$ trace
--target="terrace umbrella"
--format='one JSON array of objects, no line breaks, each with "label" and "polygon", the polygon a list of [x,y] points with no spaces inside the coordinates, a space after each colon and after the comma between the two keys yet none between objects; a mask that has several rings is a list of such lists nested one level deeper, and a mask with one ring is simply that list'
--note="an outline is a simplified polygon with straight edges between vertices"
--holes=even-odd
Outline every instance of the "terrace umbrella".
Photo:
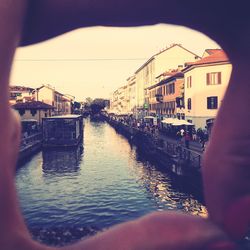
[{"label": "terrace umbrella", "polygon": [[178,119],[170,118],[166,118],[160,122],[162,122],[163,123],[168,124],[172,124]]},{"label": "terrace umbrella", "polygon": [[174,126],[180,126],[185,125],[190,126],[195,125],[191,123],[186,121],[187,120],[180,120],[176,119],[172,124]]},{"label": "terrace umbrella", "polygon": [[152,116],[145,116],[144,119],[154,119],[156,117]]}]

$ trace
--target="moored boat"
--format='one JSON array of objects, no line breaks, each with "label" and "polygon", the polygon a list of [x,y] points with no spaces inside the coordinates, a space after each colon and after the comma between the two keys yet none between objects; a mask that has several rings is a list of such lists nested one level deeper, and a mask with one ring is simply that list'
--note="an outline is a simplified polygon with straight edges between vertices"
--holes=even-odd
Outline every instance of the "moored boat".
[{"label": "moored boat", "polygon": [[83,141],[83,119],[81,115],[65,115],[63,116],[58,116],[43,118],[43,147],[65,147],[76,146]]}]

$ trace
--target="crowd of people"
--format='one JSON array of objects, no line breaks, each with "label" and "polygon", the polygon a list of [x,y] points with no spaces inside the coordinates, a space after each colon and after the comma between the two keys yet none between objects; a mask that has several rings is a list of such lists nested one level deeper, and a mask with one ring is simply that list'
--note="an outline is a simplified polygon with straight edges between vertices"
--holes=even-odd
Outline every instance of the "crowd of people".
[{"label": "crowd of people", "polygon": [[164,136],[171,138],[176,140],[176,143],[180,146],[184,146],[189,149],[190,141],[193,141],[199,143],[203,151],[204,151],[208,143],[209,137],[209,133],[207,127],[203,129],[198,127],[197,131],[194,126],[185,126],[187,125],[174,126],[170,124],[164,125],[160,119],[155,119],[155,123],[153,118],[146,118],[136,119],[133,115],[125,116],[118,116],[112,115],[110,118],[127,126],[138,129],[146,133],[150,133],[155,137],[159,139]]}]

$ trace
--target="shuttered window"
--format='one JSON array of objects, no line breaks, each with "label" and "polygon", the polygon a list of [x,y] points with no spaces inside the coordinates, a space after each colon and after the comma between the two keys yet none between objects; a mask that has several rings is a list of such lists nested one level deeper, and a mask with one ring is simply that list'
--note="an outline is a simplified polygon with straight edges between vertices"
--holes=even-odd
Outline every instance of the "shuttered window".
[{"label": "shuttered window", "polygon": [[187,106],[188,110],[191,110],[192,107],[191,98],[188,98],[187,101],[188,102],[187,104],[188,108]]},{"label": "shuttered window", "polygon": [[217,96],[213,96],[211,97],[207,97],[207,109],[217,109],[218,107],[218,98]]},{"label": "shuttered window", "polygon": [[192,86],[192,76],[188,76],[190,77],[187,77],[187,88],[191,88]]},{"label": "shuttered window", "polygon": [[212,73],[207,73],[206,76],[206,84],[209,85],[214,85],[221,84],[221,72],[210,72]]}]

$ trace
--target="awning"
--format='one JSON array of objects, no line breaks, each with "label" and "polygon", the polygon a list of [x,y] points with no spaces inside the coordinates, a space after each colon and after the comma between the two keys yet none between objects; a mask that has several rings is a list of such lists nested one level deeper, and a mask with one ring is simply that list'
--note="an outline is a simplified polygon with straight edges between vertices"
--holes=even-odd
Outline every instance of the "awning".
[{"label": "awning", "polygon": [[144,119],[153,119],[157,117],[151,116],[145,116]]},{"label": "awning", "polygon": [[173,123],[178,119],[171,118],[165,118],[165,119],[160,122],[167,124],[171,124]]},{"label": "awning", "polygon": [[186,121],[187,120],[183,120],[175,119],[175,120],[172,124],[173,126],[177,126],[188,125],[186,126],[190,125],[189,126],[195,125],[191,123]]},{"label": "awning", "polygon": [[118,116],[125,116],[130,115],[126,112],[119,112],[115,114]]},{"label": "awning", "polygon": [[107,112],[109,114],[115,114],[116,112],[116,110],[108,109]]}]

